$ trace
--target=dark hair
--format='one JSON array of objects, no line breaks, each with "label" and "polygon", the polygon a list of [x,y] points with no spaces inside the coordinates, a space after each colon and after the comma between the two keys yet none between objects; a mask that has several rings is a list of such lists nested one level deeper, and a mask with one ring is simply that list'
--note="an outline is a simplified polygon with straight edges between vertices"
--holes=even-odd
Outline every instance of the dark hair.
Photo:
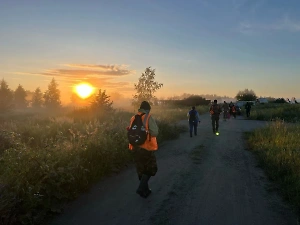
[{"label": "dark hair", "polygon": [[148,110],[152,109],[151,108],[150,104],[146,101],[143,101],[140,106],[140,109]]},{"label": "dark hair", "polygon": [[214,103],[217,103],[217,100],[215,98]]},{"label": "dark hair", "polygon": [[193,111],[195,108],[195,106],[192,106]]}]

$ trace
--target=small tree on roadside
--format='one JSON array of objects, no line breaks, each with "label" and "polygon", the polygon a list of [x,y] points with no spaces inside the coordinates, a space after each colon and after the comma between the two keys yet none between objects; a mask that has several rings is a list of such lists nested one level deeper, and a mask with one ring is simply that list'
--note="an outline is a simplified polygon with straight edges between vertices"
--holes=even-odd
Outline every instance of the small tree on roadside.
[{"label": "small tree on roadside", "polygon": [[97,93],[91,103],[91,108],[92,110],[101,111],[112,111],[113,109],[112,105],[113,103],[110,99],[110,95],[109,97],[106,93],[106,90],[103,91],[102,92],[100,88],[98,94]]},{"label": "small tree on roadside", "polygon": [[258,98],[257,97],[254,91],[252,90],[244,89],[246,90],[240,91],[238,92],[235,98],[239,101],[254,101]]},{"label": "small tree on roadside", "polygon": [[160,89],[163,85],[162,83],[159,83],[155,81],[155,69],[151,69],[151,67],[147,67],[149,68],[146,68],[144,74],[143,72],[137,84],[134,84],[134,88],[136,91],[136,93],[133,97],[133,102],[132,102],[134,106],[139,106],[142,101],[147,101],[151,104],[153,104],[153,102],[156,98],[154,95],[155,92]]},{"label": "small tree on roadside", "polygon": [[33,96],[32,97],[32,107],[35,108],[41,108],[43,104],[43,93],[42,93],[40,88],[38,86],[34,92]]},{"label": "small tree on roadside", "polygon": [[19,84],[15,91],[14,92],[14,101],[15,107],[20,109],[25,108],[27,107],[28,103],[26,99],[27,95],[26,91],[25,90],[22,85]]},{"label": "small tree on roadside", "polygon": [[2,79],[0,83],[0,112],[4,112],[12,108],[13,98],[13,91],[9,89],[7,82],[3,79]]},{"label": "small tree on roadside", "polygon": [[54,78],[53,78],[48,86],[48,90],[45,92],[43,97],[44,99],[44,104],[46,108],[52,109],[56,109],[60,107],[61,105],[60,94],[60,90],[58,89],[58,85],[55,80]]}]

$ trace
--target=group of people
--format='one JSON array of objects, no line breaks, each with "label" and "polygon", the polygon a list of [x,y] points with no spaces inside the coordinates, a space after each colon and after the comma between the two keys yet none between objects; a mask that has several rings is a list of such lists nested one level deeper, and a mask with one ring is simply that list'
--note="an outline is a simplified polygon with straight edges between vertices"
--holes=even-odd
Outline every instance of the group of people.
[{"label": "group of people", "polygon": [[[144,126],[147,131],[147,138],[144,144],[138,145],[129,144],[129,149],[133,154],[134,159],[137,173],[139,181],[139,185],[136,191],[141,197],[146,198],[151,194],[151,190],[149,187],[148,182],[151,177],[156,175],[158,169],[156,159],[154,152],[158,149],[157,139],[156,138],[159,132],[158,127],[154,118],[150,114],[151,107],[148,101],[143,101],[140,106],[137,115],[141,116]],[[236,116],[235,111],[235,106],[231,101],[228,105],[224,100],[224,104],[221,107],[215,99],[209,109],[209,112],[211,116],[212,128],[214,134],[219,135],[219,121],[220,115],[223,110],[223,118],[226,119],[228,118],[228,114],[231,115]],[[188,119],[189,123],[189,131],[190,137],[197,136],[197,128],[200,121],[201,123],[199,114],[194,105],[187,114]],[[248,102],[245,107],[247,116],[248,118],[250,116],[251,104]],[[136,117],[137,116],[133,116],[130,121],[130,125],[127,127],[127,131],[131,126]]]}]

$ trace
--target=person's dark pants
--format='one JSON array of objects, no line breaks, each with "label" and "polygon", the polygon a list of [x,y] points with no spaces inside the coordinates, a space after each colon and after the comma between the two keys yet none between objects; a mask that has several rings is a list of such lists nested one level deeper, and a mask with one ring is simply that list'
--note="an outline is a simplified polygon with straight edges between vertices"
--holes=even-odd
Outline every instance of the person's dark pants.
[{"label": "person's dark pants", "polygon": [[158,169],[157,166],[156,158],[154,152],[155,151],[148,151],[142,148],[138,147],[134,148],[134,159],[139,180],[141,180],[143,174],[150,176],[155,176]]},{"label": "person's dark pants", "polygon": [[226,110],[224,110],[223,114],[223,118],[225,121],[228,117],[228,111]]},{"label": "person's dark pants", "polygon": [[189,122],[189,125],[190,137],[192,137],[193,132],[196,137],[197,133],[197,130],[198,122]]},{"label": "person's dark pants", "polygon": [[212,124],[213,132],[216,133],[214,132],[218,132],[219,124],[219,116],[215,116],[213,115],[211,116]]},{"label": "person's dark pants", "polygon": [[250,115],[250,110],[246,110],[246,114],[248,118]]}]

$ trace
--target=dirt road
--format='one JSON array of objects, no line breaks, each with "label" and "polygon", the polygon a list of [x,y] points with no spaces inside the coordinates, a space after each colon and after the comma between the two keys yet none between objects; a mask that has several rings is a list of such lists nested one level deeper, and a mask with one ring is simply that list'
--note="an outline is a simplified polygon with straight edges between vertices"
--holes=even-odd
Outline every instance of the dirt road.
[{"label": "dirt road", "polygon": [[[198,129],[198,136],[190,138],[188,133],[183,133],[178,140],[166,142],[160,146],[157,156],[159,169],[157,175],[150,179],[149,183],[153,193],[147,199],[143,199],[135,193],[138,183],[137,176],[133,167],[115,176],[105,179],[98,184],[88,193],[83,195],[66,209],[64,214],[55,219],[51,224],[56,225],[103,225],[132,225],[156,225],[160,224],[183,225],[279,225],[297,224],[297,218],[274,190],[274,185],[270,183],[261,169],[257,167],[257,163],[251,152],[247,151],[243,136],[243,132],[266,125],[264,122],[246,120],[241,117],[220,122],[220,136],[215,136],[212,132],[209,115],[202,115],[202,121]],[[187,125],[187,120],[181,122]]]}]

